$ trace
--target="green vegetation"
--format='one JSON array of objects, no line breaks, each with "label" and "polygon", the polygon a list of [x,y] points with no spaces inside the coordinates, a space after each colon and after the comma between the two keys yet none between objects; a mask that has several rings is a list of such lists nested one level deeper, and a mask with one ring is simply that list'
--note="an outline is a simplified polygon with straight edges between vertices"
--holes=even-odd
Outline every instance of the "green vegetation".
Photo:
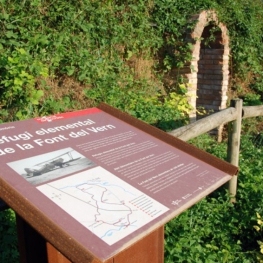
[{"label": "green vegetation", "polygon": [[19,256],[17,248],[17,239],[16,232],[15,217],[14,212],[10,209],[0,212],[0,262],[3,263],[17,263],[19,262],[18,257]]},{"label": "green vegetation", "polygon": [[[219,20],[227,25],[231,42],[231,90],[251,101],[261,101],[262,91],[262,59],[263,49],[261,35],[262,30],[263,4],[261,0],[245,0],[237,1],[223,0],[170,1],[165,0],[91,1],[51,1],[47,0],[21,1],[0,0],[0,121],[10,121],[95,105],[101,101],[105,101],[146,121],[166,129],[173,129],[177,124],[160,126],[160,119],[179,120],[184,118],[189,109],[181,88],[183,81],[178,75],[176,86],[165,81],[165,74],[175,67],[180,68],[191,59],[190,50],[191,46],[186,42],[185,35],[194,25],[188,21],[191,16],[203,10],[214,9],[218,14]],[[142,103],[145,99],[150,99],[152,112],[158,111],[159,116],[153,119],[146,114],[149,108],[133,107]],[[168,98],[171,91],[176,93],[178,98]],[[115,103],[116,94],[120,94],[119,102]],[[173,113],[169,107],[173,103]],[[120,103],[126,99],[128,104]],[[163,102],[170,99],[171,103]],[[176,105],[179,100],[180,106]]]},{"label": "green vegetation", "polygon": [[[263,89],[263,47],[262,42],[263,22],[263,4],[261,0],[185,0],[181,1],[167,0],[104,0],[55,1],[45,0],[0,0],[0,122],[18,120],[93,106],[103,101],[164,130],[170,130],[187,123],[187,115],[190,109],[186,99],[186,89],[181,76],[175,76],[178,83],[171,85],[165,80],[165,75],[173,69],[182,67],[191,59],[190,50],[191,46],[185,40],[185,34],[195,26],[188,21],[192,15],[204,10],[215,9],[221,22],[225,23],[229,31],[231,51],[231,75],[230,92],[235,96],[243,96],[246,105],[262,105]],[[224,189],[220,189],[166,225],[165,256],[167,263],[182,262],[225,262],[229,263],[260,262],[259,252],[262,239],[262,224],[258,232],[253,226],[258,225],[258,215],[263,216],[262,209],[263,190],[261,186],[263,147],[254,145],[249,124],[244,124],[244,133],[241,146],[239,184],[236,204],[231,204]],[[11,210],[0,213],[0,262],[18,262],[14,224],[14,216]],[[223,159],[227,156],[225,143],[218,144],[209,136],[202,136],[192,141],[197,146]]]},{"label": "green vegetation", "polygon": [[258,253],[258,261],[261,263],[263,262],[263,235],[262,237],[263,231],[263,223],[261,215],[259,213],[255,213],[257,214],[257,223],[258,224],[254,225],[254,229],[256,229],[256,231],[260,233],[260,240],[257,240],[257,242],[259,245],[260,249],[260,253]]},{"label": "green vegetation", "polygon": [[[179,262],[198,262],[207,263],[218,262],[237,263],[245,262],[249,263],[256,262],[259,254],[259,248],[258,241],[262,241],[262,233],[255,230],[253,226],[257,223],[256,213],[262,214],[263,207],[262,203],[263,193],[261,182],[263,174],[262,167],[263,147],[255,147],[252,136],[243,135],[241,141],[240,167],[237,197],[237,202],[233,205],[229,200],[229,196],[224,188],[218,190],[170,222],[166,226],[166,263]],[[210,136],[203,135],[198,138],[194,139],[192,143],[205,150],[224,159],[226,158],[226,143],[217,144]]]}]

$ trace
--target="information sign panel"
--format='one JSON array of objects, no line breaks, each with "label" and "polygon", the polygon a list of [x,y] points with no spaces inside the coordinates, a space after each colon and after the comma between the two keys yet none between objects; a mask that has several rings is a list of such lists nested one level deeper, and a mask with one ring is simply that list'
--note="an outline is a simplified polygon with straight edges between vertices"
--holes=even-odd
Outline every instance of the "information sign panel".
[{"label": "information sign panel", "polygon": [[93,258],[105,261],[164,224],[229,180],[237,173],[237,168],[184,142],[127,115],[103,103],[100,107],[0,125],[0,197],[51,243],[67,256],[80,262]]}]

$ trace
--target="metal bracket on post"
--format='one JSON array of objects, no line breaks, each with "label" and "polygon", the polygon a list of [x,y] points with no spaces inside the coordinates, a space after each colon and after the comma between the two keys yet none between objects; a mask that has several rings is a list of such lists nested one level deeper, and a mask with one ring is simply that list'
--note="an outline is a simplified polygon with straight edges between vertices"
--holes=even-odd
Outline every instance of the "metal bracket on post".
[{"label": "metal bracket on post", "polygon": [[[228,124],[228,140],[227,157],[227,161],[234,165],[238,167],[239,165],[239,155],[240,143],[241,131],[242,115],[242,111],[243,101],[240,99],[236,99],[231,101],[231,107],[235,107],[235,108],[237,112],[237,116],[236,120],[233,121]],[[236,201],[237,183],[237,175],[234,175],[232,179],[228,182],[228,189],[229,193],[231,196],[231,201],[234,202]]]}]

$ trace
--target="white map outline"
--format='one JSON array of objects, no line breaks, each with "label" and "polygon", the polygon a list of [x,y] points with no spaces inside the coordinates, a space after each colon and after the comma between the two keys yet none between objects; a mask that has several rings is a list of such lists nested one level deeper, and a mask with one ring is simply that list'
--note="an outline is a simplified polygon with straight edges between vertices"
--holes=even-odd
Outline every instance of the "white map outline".
[{"label": "white map outline", "polygon": [[169,210],[167,207],[125,182],[100,166],[95,168],[72,175],[37,187],[38,191],[39,190],[93,233],[109,245],[113,244],[155,219]]}]

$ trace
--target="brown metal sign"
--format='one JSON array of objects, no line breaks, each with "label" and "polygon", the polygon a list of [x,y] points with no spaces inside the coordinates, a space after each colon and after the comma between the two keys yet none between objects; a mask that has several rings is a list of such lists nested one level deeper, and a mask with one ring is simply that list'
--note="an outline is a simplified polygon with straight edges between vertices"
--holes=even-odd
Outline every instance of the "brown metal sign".
[{"label": "brown metal sign", "polygon": [[231,179],[237,172],[237,168],[221,160],[115,109],[104,104],[96,108],[0,125],[0,160],[1,164],[0,181],[0,197],[34,228],[72,261],[89,262],[94,258],[105,261],[161,226]]}]

